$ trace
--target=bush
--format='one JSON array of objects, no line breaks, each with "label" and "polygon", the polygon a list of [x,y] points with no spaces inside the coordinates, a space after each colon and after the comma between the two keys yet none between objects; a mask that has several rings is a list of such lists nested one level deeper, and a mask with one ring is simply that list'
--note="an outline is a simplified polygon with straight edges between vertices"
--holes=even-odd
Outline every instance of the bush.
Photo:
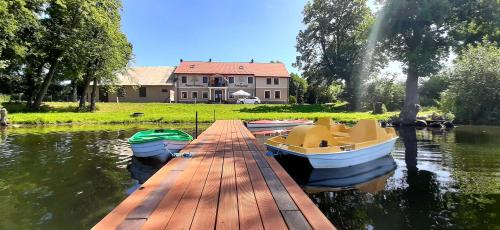
[{"label": "bush", "polygon": [[443,72],[436,75],[431,76],[428,80],[423,83],[419,89],[420,101],[420,105],[425,106],[434,106],[438,105],[439,101],[440,101],[441,93],[445,91],[449,87],[450,83],[450,72]]},{"label": "bush", "polygon": [[5,102],[6,102],[10,101],[10,97],[11,96],[7,95],[0,94],[0,103]]},{"label": "bush", "polygon": [[289,103],[292,104],[296,104],[297,102],[297,100],[295,96],[290,96],[289,99]]},{"label": "bush", "polygon": [[382,102],[385,106],[388,111],[393,111],[401,109],[404,103],[405,90],[404,83],[396,81],[394,77],[390,78],[386,77],[377,79],[367,84],[366,89],[362,97],[362,104],[365,110],[371,110],[375,102]]},{"label": "bush", "polygon": [[500,124],[500,49],[496,43],[485,42],[475,47],[470,45],[461,53],[451,75],[451,87],[441,95],[440,108],[446,112],[453,112],[456,116],[456,120],[463,122],[486,123]]}]

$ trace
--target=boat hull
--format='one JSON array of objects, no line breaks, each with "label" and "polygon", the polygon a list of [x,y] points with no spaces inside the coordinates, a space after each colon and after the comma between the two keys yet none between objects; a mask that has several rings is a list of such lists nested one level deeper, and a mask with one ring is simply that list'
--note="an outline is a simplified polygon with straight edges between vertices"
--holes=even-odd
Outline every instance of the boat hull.
[{"label": "boat hull", "polygon": [[185,147],[189,142],[187,141],[177,141],[162,140],[158,141],[151,142],[138,144],[131,144],[132,149],[134,156],[141,157],[150,157],[158,155],[169,155],[172,153],[177,153]]},{"label": "boat hull", "polygon": [[364,163],[375,160],[381,158],[390,154],[394,148],[395,143],[398,138],[393,138],[393,139],[368,147],[356,150],[347,151],[329,154],[313,154],[304,154],[291,151],[284,149],[278,148],[270,145],[266,145],[268,150],[274,153],[279,154],[291,154],[307,158],[313,168],[340,168],[352,166]]}]

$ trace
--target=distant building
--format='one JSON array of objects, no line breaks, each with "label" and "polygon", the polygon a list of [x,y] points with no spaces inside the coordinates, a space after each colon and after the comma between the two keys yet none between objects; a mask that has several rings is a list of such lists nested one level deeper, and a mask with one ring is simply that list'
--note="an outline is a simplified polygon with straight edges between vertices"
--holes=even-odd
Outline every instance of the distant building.
[{"label": "distant building", "polygon": [[229,62],[205,62],[181,61],[178,67],[134,67],[129,69],[124,73],[118,75],[118,91],[109,94],[103,90],[99,90],[98,101],[103,102],[159,102],[170,103],[174,102],[181,103],[207,102],[220,103],[236,103],[237,99],[231,94],[242,89],[253,97],[259,97],[263,103],[287,103],[289,96],[289,82],[290,76],[284,64],[280,63]]},{"label": "distant building", "polygon": [[118,88],[114,93],[107,93],[102,90],[99,93],[99,101],[104,102],[167,102],[165,103],[175,102],[175,89],[172,74],[175,68],[173,67],[134,67],[129,69],[124,73],[117,76],[118,84],[117,82]]},{"label": "distant building", "polygon": [[181,61],[180,65],[173,71],[175,81],[176,95],[176,101],[181,103],[186,102],[225,102],[234,103],[237,99],[232,96],[232,93],[242,90],[253,96],[259,97],[263,103],[287,103],[289,96],[289,82],[290,76],[284,64],[280,63],[229,62],[205,62]]}]

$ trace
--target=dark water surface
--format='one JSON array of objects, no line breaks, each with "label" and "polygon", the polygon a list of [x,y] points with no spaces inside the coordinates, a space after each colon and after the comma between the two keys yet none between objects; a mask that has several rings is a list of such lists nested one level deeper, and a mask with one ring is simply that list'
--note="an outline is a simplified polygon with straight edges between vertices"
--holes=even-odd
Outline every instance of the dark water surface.
[{"label": "dark water surface", "polygon": [[[338,229],[500,229],[500,127],[472,126],[463,126],[450,131],[439,130],[433,131],[408,129],[398,131],[401,137],[392,156],[346,170],[313,170],[301,159],[276,157]],[[150,125],[144,126],[53,127],[47,128],[11,128],[0,131],[0,229],[89,229],[161,166],[161,162],[131,158],[132,153],[126,142],[127,138],[139,130],[159,127]],[[194,126],[165,126],[194,133]],[[259,137],[262,141],[268,137]]]},{"label": "dark water surface", "polygon": [[[140,130],[160,127],[152,125],[135,126],[58,127],[36,128],[12,128],[0,130],[0,229],[89,229],[110,211],[147,177],[143,174],[154,173],[162,165],[156,162],[143,162],[131,157],[132,153],[127,143],[127,139],[136,132]],[[194,125],[167,126],[162,127],[179,129],[194,134]]]},{"label": "dark water surface", "polygon": [[500,127],[474,126],[464,126],[451,130],[416,130],[412,128],[405,128],[398,131],[400,137],[391,156],[366,164],[346,169],[324,170],[314,170],[308,167],[307,162],[300,158],[284,157],[276,157],[280,162],[309,195],[312,200],[333,223],[338,229],[500,229]]}]

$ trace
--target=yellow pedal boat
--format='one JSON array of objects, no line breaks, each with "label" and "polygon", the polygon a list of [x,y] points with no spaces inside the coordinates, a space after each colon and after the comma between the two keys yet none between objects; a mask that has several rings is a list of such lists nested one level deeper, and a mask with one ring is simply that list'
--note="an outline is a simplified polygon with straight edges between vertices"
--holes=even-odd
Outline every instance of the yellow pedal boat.
[{"label": "yellow pedal boat", "polygon": [[380,127],[379,123],[375,120],[361,120],[353,127],[349,128],[344,125],[335,123],[329,118],[321,118],[313,125],[303,125],[293,128],[288,135],[277,136],[269,139],[265,142],[267,149],[275,154],[291,154],[307,158],[313,168],[341,168],[361,164],[367,162],[389,155],[392,151],[398,137],[393,127],[387,128]]}]

